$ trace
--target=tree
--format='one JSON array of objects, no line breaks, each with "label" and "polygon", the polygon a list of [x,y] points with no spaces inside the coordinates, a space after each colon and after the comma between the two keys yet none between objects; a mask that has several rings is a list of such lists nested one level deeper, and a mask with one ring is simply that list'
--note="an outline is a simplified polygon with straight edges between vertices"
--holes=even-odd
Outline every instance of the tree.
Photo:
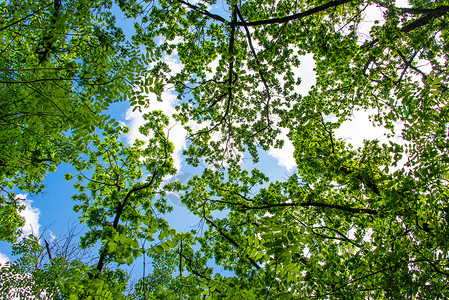
[{"label": "tree", "polygon": [[[182,121],[206,122],[207,126],[198,132],[190,131],[191,144],[188,153],[191,164],[203,159],[219,168],[222,162],[238,161],[245,149],[257,160],[257,148],[266,149],[283,144],[275,138],[284,127],[295,148],[297,172],[285,182],[274,182],[256,192],[253,185],[264,179],[259,173],[249,174],[232,164],[221,172],[208,170],[184,186],[183,202],[208,224],[200,252],[213,253],[216,263],[234,272],[241,282],[249,278],[258,295],[269,297],[295,297],[340,298],[349,293],[355,297],[432,298],[447,295],[447,243],[445,237],[448,227],[447,190],[447,147],[448,143],[447,104],[447,2],[414,1],[407,7],[397,7],[394,2],[369,1],[227,2],[228,15],[213,14],[208,9],[213,3],[206,1],[194,4],[184,1],[161,1],[138,31],[139,38],[161,55],[176,52],[185,68],[172,77],[163,63],[155,64],[152,72],[165,79],[164,84],[176,86],[181,102],[178,118]],[[399,133],[404,143],[368,141],[356,150],[335,135],[335,131],[356,110],[377,109],[372,122],[390,130],[390,138]],[[300,82],[294,76],[294,68],[300,66],[301,55],[314,54],[317,77],[315,86],[305,97],[294,90]],[[374,5],[382,8],[382,19],[371,28],[368,39],[360,35],[364,11]],[[215,220],[209,213],[217,209],[231,211],[225,219]],[[166,42],[156,46],[150,40],[158,35],[165,35]],[[221,135],[218,143],[211,138],[215,132]],[[227,295],[216,291],[215,298]],[[217,66],[209,77],[214,62]]]},{"label": "tree", "polygon": [[3,299],[18,298],[24,298],[29,299],[34,297],[38,299],[53,299],[57,298],[58,292],[58,287],[55,283],[70,267],[81,266],[88,263],[92,257],[90,251],[85,249],[80,249],[77,241],[82,230],[78,224],[71,224],[66,235],[56,238],[49,233],[46,227],[39,236],[30,235],[24,238],[18,243],[13,245],[13,254],[22,256],[18,260],[13,263],[9,262],[1,266],[0,273],[0,277],[2,284],[0,288],[0,294]]},{"label": "tree", "polygon": [[124,100],[130,94],[135,75],[140,75],[141,58],[131,58],[129,53],[135,53],[131,46],[125,44],[124,36],[121,29],[115,26],[115,17],[110,13],[111,3],[107,1],[39,1],[25,2],[12,0],[0,3],[0,13],[2,17],[0,23],[0,82],[2,102],[0,112],[0,189],[0,208],[1,214],[0,239],[12,241],[18,236],[17,228],[21,226],[23,221],[19,215],[21,206],[14,193],[14,188],[31,193],[38,193],[43,189],[42,181],[47,171],[54,171],[58,164],[70,162],[78,157],[80,146],[88,143],[90,134],[99,128],[104,128],[106,122],[115,123],[104,112],[111,103]]},{"label": "tree", "polygon": [[[142,88],[135,91],[130,103],[136,110],[145,105],[140,91],[156,93],[162,101],[162,91],[174,87],[180,101],[176,119],[186,126],[190,140],[187,162],[195,166],[203,159],[212,166],[183,185],[179,182],[163,185],[162,176],[175,173],[170,155],[172,147],[166,136],[167,117],[158,111],[150,114],[142,130],[150,139],[146,149],[140,141],[128,147],[118,141],[125,129],[103,126],[104,137],[92,135],[92,142],[77,146],[86,158],[71,162],[79,172],[75,207],[90,230],[82,239],[81,247],[99,246],[99,256],[97,264],[78,268],[60,288],[66,298],[122,297],[126,280],[119,266],[131,262],[140,255],[149,255],[154,261],[154,272],[137,282],[132,299],[178,299],[182,298],[239,299],[347,298],[443,298],[448,296],[448,244],[449,212],[447,200],[448,148],[449,142],[447,110],[447,19],[449,3],[445,1],[409,1],[409,6],[399,7],[392,1],[227,1],[222,14],[211,11],[214,1],[201,1],[195,4],[182,0],[162,0],[152,6],[120,2],[121,8],[137,19],[133,44],[145,46],[151,63],[147,74],[137,72]],[[246,150],[256,162],[260,151],[283,146],[281,131],[286,131],[295,149],[297,171],[283,182],[272,182],[259,170],[244,170],[239,163]],[[366,141],[360,148],[353,147],[335,133],[342,123],[350,118],[353,110],[373,110],[372,122],[389,130],[388,142]],[[166,191],[177,191],[185,205],[205,222],[204,234],[175,233],[163,219],[156,217],[154,209],[162,213],[169,209],[164,197]],[[305,54],[313,54],[316,65],[316,83],[306,95],[297,92],[300,81],[294,74]],[[373,6],[379,7],[383,14],[368,32],[363,32],[364,14]],[[184,66],[175,74],[161,58],[176,54]],[[44,62],[52,52],[45,39],[35,59]],[[219,275],[207,264],[211,259],[233,275]],[[159,231],[159,240],[147,248],[138,240],[153,242],[152,235]],[[224,218],[213,217],[216,210],[228,212]],[[206,124],[195,132],[192,122]],[[150,175],[141,183],[144,169]],[[404,142],[392,139],[398,133]],[[118,87],[108,84],[109,93]],[[116,270],[104,267],[116,263]],[[111,279],[120,277],[116,286]]]},{"label": "tree", "polygon": [[[82,213],[79,220],[89,228],[80,239],[79,248],[84,249],[99,245],[99,257],[94,259],[95,264],[86,261],[86,257],[68,257],[65,251],[52,251],[46,240],[43,246],[36,237],[31,236],[16,246],[15,254],[23,254],[19,262],[3,268],[3,275],[7,283],[3,292],[10,296],[11,290],[24,297],[32,295],[39,298],[43,291],[53,299],[123,299],[128,277],[121,269],[110,269],[105,267],[107,263],[130,264],[145,251],[162,251],[174,246],[172,242],[164,242],[149,249],[142,248],[137,239],[153,240],[152,235],[159,230],[161,239],[175,234],[163,219],[158,218],[157,212],[164,213],[169,208],[163,203],[150,201],[160,192],[159,187],[165,175],[174,173],[171,156],[172,146],[164,133],[164,128],[168,123],[168,118],[157,111],[147,115],[148,123],[141,130],[151,137],[146,148],[142,141],[136,141],[130,148],[118,140],[125,128],[106,127],[102,137],[94,135],[92,145],[84,151],[85,159],[81,158],[73,165],[79,173],[77,177],[78,181],[74,186],[80,193],[73,196],[73,200],[80,203],[74,206],[75,211]],[[66,180],[74,179],[72,174],[65,174]],[[142,182],[144,171],[149,173],[146,180]],[[88,177],[83,172],[92,170],[93,174]]]}]

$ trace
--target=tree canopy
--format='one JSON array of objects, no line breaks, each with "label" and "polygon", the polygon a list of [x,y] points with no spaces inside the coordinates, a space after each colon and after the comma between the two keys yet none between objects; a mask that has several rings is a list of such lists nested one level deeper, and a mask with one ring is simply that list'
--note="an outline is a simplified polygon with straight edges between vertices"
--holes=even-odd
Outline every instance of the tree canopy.
[{"label": "tree canopy", "polygon": [[[449,1],[280,0],[276,1],[186,1],[182,0],[136,1],[36,1],[24,3],[13,0],[0,4],[0,81],[2,97],[0,116],[0,238],[14,244],[15,253],[22,255],[18,262],[1,267],[2,293],[20,293],[20,286],[30,286],[26,293],[64,299],[240,299],[449,298],[448,238],[449,222],[448,182],[449,166],[448,68],[449,38],[448,21]],[[75,177],[74,209],[88,229],[81,238],[79,247],[99,251],[93,261],[68,256],[33,236],[15,243],[23,223],[18,192],[39,193],[47,171],[54,171],[62,163],[72,164],[77,174],[66,174],[67,181]],[[264,170],[242,168],[242,158],[249,155],[254,164],[264,152],[281,147],[287,142],[293,143],[296,168],[292,175],[279,181],[271,181]],[[196,166],[203,161],[209,166],[186,182],[168,182],[163,179],[176,174],[169,132],[170,116],[187,130],[188,148],[184,152],[186,163]],[[387,132],[386,137],[355,146],[337,134],[339,129],[356,111],[370,111],[372,123]],[[139,130],[148,140],[126,144],[119,138],[129,130],[111,119],[106,112],[109,104],[126,100],[134,111],[141,111],[146,122]],[[179,193],[182,203],[204,222],[204,232],[176,232],[162,216],[172,209],[166,199],[169,192]],[[135,283],[129,292],[128,276],[123,266],[142,256],[152,258],[152,272]],[[173,117],[152,109],[149,94],[164,102],[164,91],[174,91],[179,101]],[[308,93],[301,90],[299,72],[306,55],[314,58],[316,81]],[[113,14],[118,9],[134,22],[135,35],[126,39]],[[170,55],[180,61],[181,68],[173,68],[164,59]],[[226,276],[214,271],[209,261],[229,272]]]}]

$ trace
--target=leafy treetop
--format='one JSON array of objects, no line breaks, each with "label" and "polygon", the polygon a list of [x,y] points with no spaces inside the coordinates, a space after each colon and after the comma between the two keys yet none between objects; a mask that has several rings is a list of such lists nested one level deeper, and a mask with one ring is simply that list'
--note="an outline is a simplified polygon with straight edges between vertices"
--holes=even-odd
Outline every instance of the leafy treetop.
[{"label": "leafy treetop", "polygon": [[[30,175],[38,185],[49,166],[41,161],[46,150],[60,161],[70,161],[79,172],[75,207],[90,230],[81,238],[81,247],[99,247],[99,256],[95,264],[71,264],[55,295],[77,299],[124,297],[125,276],[118,266],[131,263],[140,255],[150,256],[154,263],[153,273],[142,277],[128,297],[132,299],[178,299],[182,298],[239,299],[346,298],[439,298],[447,296],[449,207],[447,202],[448,150],[449,143],[447,109],[448,1],[409,1],[409,5],[401,7],[394,1],[335,0],[331,1],[226,1],[222,10],[214,11],[215,1],[162,0],[143,3],[118,1],[120,8],[137,20],[132,43],[146,48],[149,65],[147,72],[143,72],[144,59],[135,51],[120,47],[121,37],[110,16],[101,14],[111,3],[99,2],[86,8],[87,20],[98,18],[107,22],[102,34],[112,43],[110,56],[89,53],[99,48],[84,46],[90,60],[77,62],[83,55],[68,57],[78,68],[70,81],[47,79],[43,89],[29,87],[41,83],[39,71],[3,72],[5,86],[31,107],[37,106],[39,94],[48,89],[48,111],[60,114],[57,99],[68,113],[72,104],[61,96],[60,86],[79,95],[88,95],[97,115],[132,82],[141,85],[128,93],[133,110],[145,108],[145,94],[154,93],[162,100],[164,90],[175,89],[180,100],[175,118],[187,128],[190,146],[185,152],[189,164],[198,165],[203,158],[211,167],[187,182],[163,185],[163,176],[175,173],[170,155],[173,147],[165,135],[168,118],[156,110],[148,115],[141,131],[151,139],[147,145],[138,141],[129,147],[120,142],[120,135],[127,130],[103,125],[102,117],[81,119],[76,122],[95,122],[77,127],[62,117],[46,119],[45,115],[15,117],[13,125],[5,127],[5,136],[12,136],[16,144],[9,147],[15,158],[28,157],[28,163],[18,166],[2,158],[5,193]],[[66,35],[58,35],[58,19],[71,4],[53,2],[53,9],[28,6],[24,11],[8,1],[2,9],[12,12],[19,11],[0,33],[9,34],[18,45],[27,44],[10,27],[24,26],[36,36],[43,28],[33,17],[46,18],[48,27],[38,48],[16,53],[29,53],[27,65],[59,68],[66,50],[82,45]],[[281,130],[286,130],[295,150],[297,170],[282,182],[268,182],[268,177],[259,170],[246,170],[238,163],[246,150],[256,162],[260,151],[282,146]],[[389,142],[367,141],[357,149],[337,136],[335,131],[358,110],[374,110],[372,122],[389,130]],[[176,233],[157,213],[169,211],[164,194],[169,191],[179,193],[183,203],[205,223],[202,233]],[[316,83],[307,94],[299,92],[300,80],[295,73],[304,54],[312,54],[315,60]],[[37,144],[25,149],[33,118],[47,120],[36,127],[52,128],[45,145]],[[374,5],[382,12],[379,20],[366,32],[365,15]],[[180,72],[173,72],[163,58],[175,54],[182,64]],[[136,81],[111,80],[121,72],[138,77]],[[222,276],[209,266],[210,259],[232,275]],[[50,265],[61,269],[71,262],[50,258]],[[96,128],[104,129],[103,137],[86,134]],[[68,139],[56,129],[70,129],[74,135]],[[82,71],[94,62],[89,72],[93,77],[85,78]],[[5,198],[2,208],[9,209],[14,204]],[[214,217],[217,210],[226,211],[226,217]],[[17,115],[12,101],[7,111]],[[82,104],[73,107],[89,115]],[[39,169],[20,170],[37,163]],[[75,149],[74,155],[66,157],[67,149]],[[6,61],[20,61],[18,54]],[[94,40],[100,42],[100,35],[91,34]],[[55,71],[41,70],[48,77]],[[399,134],[403,142],[392,139]],[[12,240],[13,232],[4,235]],[[157,231],[159,242],[152,238]],[[19,114],[27,110],[19,106]]]}]

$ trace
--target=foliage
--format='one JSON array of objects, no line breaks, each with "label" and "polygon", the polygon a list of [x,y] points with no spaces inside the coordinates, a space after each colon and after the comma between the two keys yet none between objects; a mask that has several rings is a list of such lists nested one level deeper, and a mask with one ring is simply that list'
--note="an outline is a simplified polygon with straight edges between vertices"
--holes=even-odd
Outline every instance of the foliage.
[{"label": "foliage", "polygon": [[[207,126],[198,132],[190,131],[191,144],[188,153],[191,164],[203,159],[219,168],[225,160],[229,166],[222,171],[206,171],[181,188],[183,202],[209,226],[201,239],[201,253],[212,253],[216,263],[234,272],[241,282],[250,277],[253,284],[265,280],[257,294],[269,297],[343,297],[349,293],[355,297],[432,298],[447,294],[447,243],[445,237],[448,223],[446,194],[447,154],[447,57],[446,2],[412,2],[410,7],[398,7],[393,3],[363,1],[239,2],[229,2],[225,14],[217,15],[209,12],[210,1],[193,5],[183,1],[167,1],[152,10],[148,22],[140,25],[144,38],[165,34],[166,42],[156,46],[154,53],[169,54],[176,50],[183,65],[182,71],[170,77],[163,63],[156,64],[151,71],[163,77],[166,85],[174,84],[182,101],[178,117],[182,122],[206,122]],[[264,149],[279,145],[275,139],[283,126],[295,148],[297,172],[284,182],[274,182],[261,189],[253,186],[264,179],[257,172],[251,175],[233,164],[246,149],[257,161],[257,147]],[[335,134],[336,130],[356,109],[377,109],[372,121],[390,130],[389,137],[402,136],[402,144],[391,138],[390,142],[366,141],[362,147],[354,149]],[[299,82],[294,73],[305,53],[312,53],[316,64],[316,83],[306,96],[297,92]],[[374,4],[382,8],[382,19],[372,27],[367,38],[361,36],[365,9]],[[211,212],[218,209],[230,211],[225,219],[213,219]],[[215,142],[214,133],[220,133],[220,142]],[[422,64],[428,64],[427,70],[421,69]]]},{"label": "foliage", "polygon": [[[96,270],[80,260],[68,260],[60,248],[55,251],[54,246],[58,247],[58,243],[52,243],[51,248],[46,240],[46,248],[39,244],[38,240],[35,236],[31,235],[14,246],[13,254],[22,256],[18,261],[12,264],[7,263],[1,267],[0,276],[2,280],[2,285],[0,289],[0,295],[5,299],[18,298],[33,299],[33,298],[42,299],[121,299],[126,286],[127,275],[121,270],[106,270],[100,274]],[[56,256],[53,259],[52,254]]]},{"label": "foliage", "polygon": [[[200,1],[194,4],[181,0],[162,0],[144,5],[134,2],[118,3],[128,16],[136,18],[133,44],[145,47],[149,63],[147,73],[129,66],[141,57],[121,46],[122,37],[110,16],[102,12],[111,4],[100,2],[66,18],[71,27],[57,24],[64,10],[44,8],[46,3],[31,4],[21,10],[12,0],[0,7],[15,17],[0,29],[0,33],[17,45],[5,61],[5,69],[17,70],[25,65],[45,68],[74,68],[69,81],[52,79],[56,70],[3,71],[3,83],[9,97],[17,97],[5,104],[7,114],[1,120],[14,116],[14,124],[5,126],[1,141],[12,136],[15,144],[1,149],[15,158],[27,157],[24,164],[0,157],[5,193],[14,187],[37,192],[44,173],[63,161],[69,161],[77,169],[77,195],[73,196],[80,219],[89,229],[81,239],[81,247],[100,249],[96,266],[57,258],[50,259],[49,277],[33,277],[40,282],[58,282],[58,293],[71,299],[117,299],[123,296],[127,280],[120,267],[143,255],[153,260],[153,272],[140,278],[129,299],[191,299],[402,298],[448,298],[448,246],[449,211],[447,197],[449,127],[447,113],[448,1],[412,1],[404,8],[392,1],[335,0],[330,2],[314,1]],[[187,162],[196,167],[202,159],[211,166],[185,183],[162,184],[164,176],[176,174],[171,156],[173,146],[167,136],[168,117],[158,110],[148,114],[140,132],[150,140],[127,146],[119,139],[128,129],[104,124],[106,117],[100,113],[130,85],[114,78],[134,75],[139,86],[128,93],[133,110],[145,108],[145,94],[154,93],[162,100],[163,91],[174,87],[180,101],[175,119],[184,125],[188,133]],[[260,152],[283,146],[282,132],[286,132],[295,149],[296,171],[283,181],[271,182],[261,170],[245,170],[239,163],[246,151],[256,163]],[[356,148],[336,134],[343,122],[351,118],[353,110],[374,111],[370,121],[388,131],[386,141],[368,140]],[[179,192],[184,205],[204,222],[203,234],[175,232],[164,219],[157,216],[171,210],[165,200],[166,192]],[[295,75],[305,54],[313,54],[317,81],[308,93],[299,90],[301,79]],[[36,40],[43,39],[36,50],[17,36],[13,26],[22,26]],[[382,13],[367,33],[364,18],[374,6]],[[67,37],[67,31],[99,29],[81,41]],[[83,51],[97,51],[89,37],[100,44],[105,39],[110,44],[107,56]],[[162,58],[174,54],[182,63],[181,71],[172,70]],[[53,116],[24,113],[29,106],[35,112],[42,101]],[[31,139],[31,129],[41,131],[46,140]],[[16,268],[28,274],[26,255]],[[13,194],[0,208],[7,209],[15,204]],[[211,261],[229,274],[221,275],[210,266]],[[21,224],[17,216],[9,221],[16,227]],[[14,232],[3,233],[4,239],[12,240]],[[74,121],[62,112],[81,116]],[[65,89],[75,94],[67,102]],[[19,53],[30,53],[22,63]],[[225,217],[217,217],[216,212],[223,210]],[[216,4],[223,5],[223,10],[214,10]],[[60,134],[70,129],[71,137]],[[99,19],[107,24],[97,28]],[[86,17],[87,23],[73,20]],[[159,232],[159,242],[152,237]],[[92,134],[98,128],[102,135]],[[72,4],[64,2],[65,10]]]},{"label": "foliage", "polygon": [[2,240],[13,241],[18,233],[16,229],[22,225],[22,220],[18,214],[21,207],[15,199],[14,188],[31,193],[39,193],[43,187],[42,181],[47,171],[54,171],[59,164],[76,160],[82,144],[88,144],[90,135],[98,128],[104,128],[106,121],[111,124],[115,122],[104,112],[111,103],[123,100],[132,92],[130,88],[135,75],[139,76],[142,64],[137,57],[130,58],[129,53],[135,53],[131,46],[125,44],[122,29],[115,27],[115,19],[110,10],[111,3],[100,1],[28,1],[24,2],[12,0],[0,3],[0,82],[1,92],[0,125],[0,185],[1,189],[0,208],[2,220],[0,232]]}]

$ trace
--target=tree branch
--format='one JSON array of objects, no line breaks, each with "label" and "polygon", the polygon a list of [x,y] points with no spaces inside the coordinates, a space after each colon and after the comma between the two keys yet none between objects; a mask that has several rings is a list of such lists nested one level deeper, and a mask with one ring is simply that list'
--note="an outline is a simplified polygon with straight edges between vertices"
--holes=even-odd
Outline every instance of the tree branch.
[{"label": "tree branch", "polygon": [[259,60],[256,52],[252,43],[251,35],[246,22],[241,14],[239,9],[236,6],[236,11],[244,27],[246,34],[248,42],[248,44],[255,59],[256,63],[258,67],[258,72],[264,85],[267,95],[267,102],[265,107],[267,120],[267,128],[270,127],[269,110],[269,106],[271,99],[270,91],[267,83],[263,73],[261,69],[261,64]]},{"label": "tree branch", "polygon": [[297,20],[317,13],[325,10],[329,8],[335,7],[355,0],[335,0],[303,12],[288,16],[279,18],[274,18],[266,20],[255,21],[244,24],[244,22],[237,22],[236,25],[239,26],[252,26],[263,25],[274,24],[285,23],[293,20]]},{"label": "tree branch", "polygon": [[236,203],[228,201],[221,200],[215,199],[209,199],[210,201],[233,205],[237,205],[245,208],[238,211],[253,210],[257,210],[268,209],[278,207],[315,207],[330,208],[344,211],[352,213],[363,213],[371,215],[375,215],[379,212],[373,209],[359,208],[348,207],[343,205],[331,204],[316,202],[289,203],[281,203],[265,204],[261,206],[250,206],[243,203]]},{"label": "tree branch", "polygon": [[429,259],[421,253],[416,245],[414,247],[415,249],[418,253],[424,260],[426,262],[434,269],[436,273],[441,274],[447,276],[449,276],[449,273],[445,272],[441,270]]},{"label": "tree branch", "polygon": [[[205,280],[209,281],[212,279],[200,273],[195,270],[194,269],[192,265],[192,261],[183,254],[181,253],[183,252],[179,252],[180,256],[180,261],[181,259],[181,257],[189,263],[187,264],[191,272],[195,275],[202,278],[207,279]],[[221,293],[221,290],[217,288],[215,290],[219,293]]]},{"label": "tree branch", "polygon": [[[234,60],[234,53],[235,31],[235,26],[237,14],[236,9],[237,11],[236,5],[233,9],[233,13],[231,25],[231,29],[229,46],[228,51],[230,57],[228,77],[228,89],[227,93],[228,97],[226,105],[226,109],[220,121],[209,129],[198,132],[196,135],[201,134],[208,133],[212,131],[223,123],[227,116],[228,115],[232,100],[232,85],[234,84],[233,80],[234,70],[233,72]],[[220,100],[222,99],[223,95],[222,95],[211,105],[213,106]],[[237,74],[236,77],[237,79]]]},{"label": "tree branch", "polygon": [[[153,183],[156,177],[159,173],[155,172],[149,182],[141,186],[132,188],[126,195],[124,199],[122,205],[121,203],[117,209],[112,228],[117,229],[120,218],[123,213],[123,211],[129,200],[133,194],[139,191],[147,188],[151,186]],[[106,258],[106,252],[102,251],[96,268],[100,273],[104,265],[104,262]],[[163,168],[166,163],[166,161],[164,161],[163,165],[160,167]]]},{"label": "tree branch", "polygon": [[228,99],[225,113],[224,113],[223,117],[220,122],[221,124],[223,121],[226,117],[229,111],[230,105],[232,101],[232,91],[233,79],[234,53],[235,31],[235,24],[237,16],[237,9],[236,5],[233,9],[230,38],[229,47],[229,53],[230,57],[228,81]]},{"label": "tree branch", "polygon": [[50,263],[52,263],[52,258],[50,248],[48,242],[47,243],[46,239],[44,239],[45,245],[47,252],[48,258],[49,256]]},{"label": "tree branch", "polygon": [[39,12],[44,8],[42,8],[24,17],[23,18],[16,21],[1,28],[0,27],[0,31],[2,31],[8,29],[8,28],[13,26],[23,21]]},{"label": "tree branch", "polygon": [[443,6],[436,8],[432,9],[418,8],[397,8],[399,11],[404,13],[411,14],[415,15],[418,14],[435,15],[443,13],[443,14],[449,11],[449,6]]},{"label": "tree branch", "polygon": [[42,79],[38,79],[27,81],[0,81],[0,83],[5,84],[25,84],[41,82],[50,81],[70,81],[74,79],[72,78],[40,78]]},{"label": "tree branch", "polygon": [[[216,229],[217,229],[220,234],[221,235],[233,245],[236,249],[240,250],[239,244],[233,239],[226,234],[223,230],[206,217],[203,218]],[[255,268],[259,270],[261,267],[250,257],[248,255],[244,254],[244,255]]]},{"label": "tree branch", "polygon": [[185,1],[181,0],[179,0],[179,2],[200,13],[217,21],[228,24],[230,23],[227,20],[220,16],[215,14],[213,14],[205,10],[203,10],[197,6],[189,3]]},{"label": "tree branch", "polygon": [[[427,14],[427,15],[421,18],[415,20],[409,24],[401,28],[400,31],[406,34],[414,30],[415,29],[422,27],[428,24],[429,24],[432,19],[441,17],[445,15],[449,10],[447,9],[440,12],[431,14]],[[372,41],[366,43],[361,46],[362,49],[366,48],[370,48],[380,41],[379,40],[378,38],[377,38]]]},{"label": "tree branch", "polygon": [[[312,227],[311,232],[315,234],[324,238],[341,240],[342,241],[346,241],[355,246],[359,248],[362,246],[356,243],[338,230],[330,227],[325,226],[321,226],[319,227]],[[322,235],[313,231],[313,229],[326,229],[334,232],[343,238]],[[365,249],[364,252],[366,253]]]},{"label": "tree branch", "polygon": [[335,147],[332,134],[328,129],[325,124],[324,118],[322,114],[320,114],[321,118],[321,122],[325,131],[328,133],[330,140],[332,149],[332,153],[335,154]]},{"label": "tree branch", "polygon": [[[371,179],[369,178],[365,178],[359,174],[355,177],[360,181],[368,188],[378,196],[380,196],[380,192],[378,187],[376,183]],[[355,171],[349,169],[343,166],[339,170],[344,173],[344,174],[349,175],[355,172]]]},{"label": "tree branch", "polygon": [[360,208],[354,208],[335,204],[331,204],[315,202],[306,202],[304,203],[283,203],[273,204],[257,207],[253,207],[253,209],[263,209],[275,207],[287,207],[291,206],[310,207],[315,207],[330,208],[344,211],[354,213],[363,213],[372,215],[376,215],[377,211],[372,209]]},{"label": "tree branch", "polygon": [[75,68],[53,68],[49,67],[47,68],[33,68],[15,69],[0,69],[0,72],[17,72],[30,71],[34,72],[44,70],[54,70],[58,71],[63,70],[71,70],[69,69],[75,70]]}]

